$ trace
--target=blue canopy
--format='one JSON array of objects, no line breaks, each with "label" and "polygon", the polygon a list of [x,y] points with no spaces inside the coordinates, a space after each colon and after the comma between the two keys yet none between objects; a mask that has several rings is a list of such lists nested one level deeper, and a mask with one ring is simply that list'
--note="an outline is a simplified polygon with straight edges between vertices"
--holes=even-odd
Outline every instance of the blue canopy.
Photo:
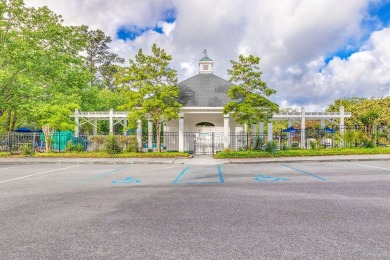
[{"label": "blue canopy", "polygon": [[286,129],[282,130],[282,132],[292,133],[299,132],[301,131],[298,129],[293,128],[295,127],[289,127]]},{"label": "blue canopy", "polygon": [[13,132],[26,133],[38,132],[39,133],[44,132],[41,130],[32,130],[28,128],[24,127],[20,127],[22,128],[19,128],[15,130],[13,130]]},{"label": "blue canopy", "polygon": [[27,133],[32,132],[34,131],[30,129],[25,127],[20,127],[22,128],[19,128],[13,131],[16,132],[20,132]]}]

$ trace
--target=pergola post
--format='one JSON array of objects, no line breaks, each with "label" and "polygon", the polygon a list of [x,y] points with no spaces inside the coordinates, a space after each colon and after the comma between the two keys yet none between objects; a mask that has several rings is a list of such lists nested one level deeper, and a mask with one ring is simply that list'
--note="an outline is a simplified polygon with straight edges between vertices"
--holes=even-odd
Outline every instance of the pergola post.
[{"label": "pergola post", "polygon": [[305,124],[305,111],[304,107],[301,107],[301,146],[302,148],[306,148],[305,143],[305,133],[306,135],[305,127],[306,129]]},{"label": "pergola post", "polygon": [[340,106],[340,123],[339,127],[340,129],[340,133],[343,134],[344,132],[344,106]]},{"label": "pergola post", "polygon": [[109,133],[112,134],[114,133],[113,128],[113,124],[114,126],[113,121],[113,109],[110,109],[109,114]]},{"label": "pergola post", "polygon": [[326,127],[325,120],[326,119],[321,119],[321,129],[324,129]]},{"label": "pergola post", "polygon": [[264,135],[264,122],[259,122],[259,134],[262,139]]},{"label": "pergola post", "polygon": [[98,121],[99,120],[95,119],[92,121],[94,122],[93,125],[93,135],[96,136],[97,134],[97,125]]},{"label": "pergola post", "polygon": [[126,135],[126,131],[127,123],[128,123],[127,119],[124,119],[123,122],[123,128],[124,126],[123,130],[125,136]]},{"label": "pergola post", "polygon": [[224,149],[228,149],[230,145],[230,140],[229,131],[230,133],[229,124],[229,114],[225,114],[224,117]]},{"label": "pergola post", "polygon": [[75,137],[78,137],[79,135],[80,128],[79,123],[80,123],[79,120],[79,111],[76,107],[74,115],[75,117],[75,125],[76,123],[75,130]]},{"label": "pergola post", "polygon": [[273,141],[273,124],[272,122],[268,122],[267,125],[268,130],[267,131],[267,141],[269,142]]},{"label": "pergola post", "polygon": [[142,140],[142,122],[141,120],[137,120],[137,137],[138,147],[140,151],[143,147]]},{"label": "pergola post", "polygon": [[184,152],[184,113],[179,113],[179,152]]},{"label": "pergola post", "polygon": [[152,120],[148,120],[148,149],[153,149],[153,124]]}]

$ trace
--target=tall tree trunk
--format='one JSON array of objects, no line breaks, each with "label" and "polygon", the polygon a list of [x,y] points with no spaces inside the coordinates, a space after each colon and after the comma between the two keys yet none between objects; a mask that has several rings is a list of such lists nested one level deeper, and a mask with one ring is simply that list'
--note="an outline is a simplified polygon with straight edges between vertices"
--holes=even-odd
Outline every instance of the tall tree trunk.
[{"label": "tall tree trunk", "polygon": [[9,109],[8,111],[6,125],[6,131],[8,132],[10,131],[11,121],[11,110]]},{"label": "tall tree trunk", "polygon": [[14,112],[12,124],[11,130],[14,130],[15,128],[16,123],[17,119],[17,114],[15,110]]}]

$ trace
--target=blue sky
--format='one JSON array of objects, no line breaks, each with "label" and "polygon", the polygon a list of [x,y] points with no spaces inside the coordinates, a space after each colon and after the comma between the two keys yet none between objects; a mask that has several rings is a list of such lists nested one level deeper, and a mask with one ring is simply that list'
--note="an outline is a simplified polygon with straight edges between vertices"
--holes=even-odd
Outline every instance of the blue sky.
[{"label": "blue sky", "polygon": [[170,9],[163,10],[161,15],[152,27],[139,27],[139,26],[135,24],[119,27],[116,33],[116,38],[123,40],[129,40],[134,41],[135,39],[143,34],[148,31],[152,31],[156,32],[160,34],[164,34],[163,29],[159,23],[157,22],[163,22],[171,24],[175,23],[176,19],[176,9],[172,8],[168,8]]},{"label": "blue sky", "polygon": [[334,56],[340,57],[342,59],[347,59],[352,54],[359,51],[360,47],[370,36],[373,31],[379,30],[388,27],[390,23],[390,0],[383,0],[385,1],[372,2],[368,5],[367,10],[367,15],[361,22],[361,27],[364,32],[360,38],[356,39],[352,39],[344,44],[336,51],[330,54],[324,59],[327,64]]},{"label": "blue sky", "polygon": [[100,0],[26,0],[26,4],[38,6],[46,5],[55,12],[62,15],[66,23],[74,25],[86,24],[93,29],[101,29],[113,39],[112,50],[126,59],[132,59],[140,48],[149,52],[153,42],[163,48],[173,57],[170,67],[178,71],[179,82],[198,73],[198,60],[203,57],[203,50],[207,48],[209,56],[214,60],[214,73],[219,76],[228,79],[226,71],[231,66],[230,59],[237,59],[239,54],[251,54],[261,57],[261,67],[263,78],[270,87],[277,90],[277,94],[271,98],[282,107],[305,107],[307,111],[322,110],[339,98],[355,96],[371,98],[390,95],[390,0],[261,0],[248,0],[244,1],[228,0],[195,0],[191,1],[171,0],[118,0],[114,1]]}]

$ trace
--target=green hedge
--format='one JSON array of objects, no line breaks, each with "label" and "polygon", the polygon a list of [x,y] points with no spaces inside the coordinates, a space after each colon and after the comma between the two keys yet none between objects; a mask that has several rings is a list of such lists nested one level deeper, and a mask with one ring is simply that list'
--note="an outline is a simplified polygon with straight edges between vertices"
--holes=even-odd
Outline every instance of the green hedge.
[{"label": "green hedge", "polygon": [[307,156],[315,156],[338,155],[342,155],[375,154],[390,154],[390,147],[377,147],[375,148],[335,148],[331,149],[309,150],[300,149],[294,150],[285,150],[277,151],[273,153],[269,153],[264,151],[222,151],[215,155],[215,158],[253,158],[272,157]]}]

